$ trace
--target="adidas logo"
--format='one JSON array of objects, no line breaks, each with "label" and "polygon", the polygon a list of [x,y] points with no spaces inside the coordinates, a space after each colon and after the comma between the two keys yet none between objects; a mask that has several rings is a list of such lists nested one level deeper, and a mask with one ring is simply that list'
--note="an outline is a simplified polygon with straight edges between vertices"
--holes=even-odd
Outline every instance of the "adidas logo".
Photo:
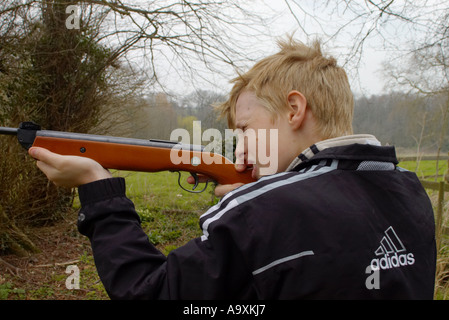
[{"label": "adidas logo", "polygon": [[394,229],[390,226],[384,233],[386,235],[380,240],[380,245],[374,252],[377,258],[372,259],[371,264],[371,269],[375,271],[382,269],[383,270],[411,265],[415,264],[415,259],[413,253],[406,253],[406,249],[405,247],[397,235]]}]

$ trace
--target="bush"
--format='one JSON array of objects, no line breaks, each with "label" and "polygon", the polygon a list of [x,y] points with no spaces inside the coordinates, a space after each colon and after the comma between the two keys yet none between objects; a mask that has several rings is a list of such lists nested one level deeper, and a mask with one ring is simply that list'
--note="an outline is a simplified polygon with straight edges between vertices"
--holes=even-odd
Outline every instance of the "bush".
[{"label": "bush", "polygon": [[[0,10],[0,126],[17,127],[21,121],[33,121],[41,125],[43,129],[86,133],[99,125],[102,117],[110,111],[111,100],[123,107],[122,101],[117,97],[125,90],[115,92],[116,87],[123,84],[124,79],[117,75],[116,54],[110,49],[98,43],[96,29],[102,18],[94,16],[79,29],[67,29],[65,25],[67,0],[51,0],[42,2],[39,6],[24,13],[25,7],[18,6],[16,10]],[[28,227],[47,224],[59,219],[71,206],[73,199],[72,191],[55,187],[36,167],[34,162],[12,137],[0,137],[0,147],[3,152],[0,161],[0,181],[2,185],[0,192],[0,251],[10,251],[21,254],[28,250],[36,251],[35,247],[26,234]],[[20,27],[12,22],[20,15]],[[128,84],[123,86],[128,89],[132,86]],[[40,16],[30,16],[40,12]],[[117,113],[111,112],[118,119]]]}]

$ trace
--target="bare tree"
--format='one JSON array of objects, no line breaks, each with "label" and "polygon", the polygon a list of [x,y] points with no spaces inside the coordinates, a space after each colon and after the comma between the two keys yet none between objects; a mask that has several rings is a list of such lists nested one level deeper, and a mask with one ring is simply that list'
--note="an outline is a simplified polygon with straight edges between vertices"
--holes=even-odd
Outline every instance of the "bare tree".
[{"label": "bare tree", "polygon": [[[393,64],[402,64],[405,58],[415,54],[421,50],[431,48],[435,51],[440,50],[440,60],[447,55],[447,26],[449,10],[449,1],[409,0],[379,0],[357,1],[347,0],[331,1],[319,0],[312,3],[298,0],[284,0],[298,24],[298,29],[308,37],[314,36],[318,33],[323,40],[341,53],[341,57],[344,65],[353,75],[357,75],[357,71],[360,67],[363,54],[369,49],[387,52],[387,59]],[[442,51],[439,44],[446,48]]]},{"label": "bare tree", "polygon": [[148,78],[154,80],[163,89],[168,80],[178,79],[190,81],[195,78],[210,82],[211,74],[220,74],[232,71],[248,61],[248,45],[256,46],[258,37],[262,36],[266,30],[264,26],[264,18],[244,8],[245,1],[235,0],[228,1],[214,0],[199,1],[195,0],[186,1],[172,0],[136,1],[86,0],[78,2],[90,6],[89,10],[107,13],[101,28],[99,41],[114,49],[115,54],[123,57],[129,61],[132,66],[140,65],[139,72],[145,72]]}]

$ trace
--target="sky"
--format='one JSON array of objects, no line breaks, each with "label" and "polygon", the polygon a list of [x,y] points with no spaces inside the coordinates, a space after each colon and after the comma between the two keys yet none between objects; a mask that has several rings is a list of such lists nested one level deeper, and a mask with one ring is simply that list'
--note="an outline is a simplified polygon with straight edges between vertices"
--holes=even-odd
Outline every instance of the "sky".
[{"label": "sky", "polygon": [[[361,5],[365,1],[352,1],[352,8],[348,8],[345,1],[294,0],[275,0],[264,2],[268,8],[276,18],[271,22],[270,27],[272,36],[276,37],[294,32],[298,39],[305,42],[318,38],[324,43],[325,51],[336,58],[339,64],[343,66],[348,74],[353,91],[357,94],[369,95],[374,94],[382,94],[385,90],[386,81],[382,73],[383,62],[388,59],[391,53],[388,44],[384,42],[389,40],[379,36],[380,32],[384,36],[394,38],[394,42],[402,40],[406,42],[407,29],[397,21],[384,19],[376,20],[378,13],[374,14]],[[361,47],[357,48],[360,43],[363,43]],[[396,0],[396,4],[402,1]]]},{"label": "sky", "polygon": [[[403,50],[408,50],[410,41],[420,34],[419,28],[426,25],[419,23],[419,19],[428,18],[419,8],[433,10],[432,4],[435,0],[396,0],[391,2],[377,1],[378,4],[391,3],[390,9],[410,17],[418,22],[412,24],[404,19],[397,18],[393,15],[380,15],[380,11],[366,1],[286,0],[249,0],[241,2],[247,11],[266,20],[266,26],[257,26],[259,33],[256,37],[248,36],[246,32],[253,32],[256,27],[252,25],[239,25],[240,29],[226,30],[228,38],[227,43],[235,40],[235,47],[252,57],[256,61],[277,51],[276,39],[294,33],[296,39],[307,43],[316,38],[321,39],[325,51],[337,59],[339,65],[343,66],[348,74],[353,92],[357,95],[366,95],[381,94],[388,91],[386,79],[383,75],[382,68],[384,62]],[[195,66],[195,62],[191,62],[194,69],[206,79],[184,77],[186,73],[171,57],[170,53],[162,49],[154,60],[159,69],[158,76],[159,80],[168,90],[177,94],[197,90],[229,91],[231,87],[229,80],[236,76],[235,70],[229,66],[217,64],[218,73],[208,72],[203,65]],[[240,62],[239,67],[242,71],[248,70],[255,61]],[[409,5],[417,3],[416,7]]]},{"label": "sky", "polygon": [[[441,43],[447,36],[447,27],[449,2],[445,0],[334,0],[266,0],[265,3],[277,17],[270,25],[273,34],[277,35],[287,32],[295,31],[300,40],[318,37],[324,42],[326,51],[336,58],[339,64],[343,66],[348,74],[353,91],[357,95],[366,95],[388,93],[392,90],[399,90],[399,86],[392,86],[393,82],[384,75],[388,70],[384,70],[386,61],[394,66],[397,75],[396,68],[404,70],[413,70],[417,66],[410,60],[412,53],[418,48],[425,48],[439,43],[441,49],[448,44]],[[429,72],[439,80],[439,70]],[[425,75],[417,73],[416,76],[423,80]],[[427,61],[433,58],[429,55]]]},{"label": "sky", "polygon": [[[248,45],[242,45],[243,50],[248,49],[256,60],[277,52],[276,40],[294,32],[295,38],[306,43],[319,37],[324,43],[324,50],[336,58],[339,64],[343,66],[348,74],[353,92],[357,95],[367,95],[380,94],[384,92],[385,82],[382,72],[382,63],[388,56],[388,52],[383,50],[382,45],[375,36],[370,36],[364,41],[363,48],[353,57],[349,57],[350,53],[354,50],[353,46],[358,42],[357,37],[363,36],[367,26],[358,21],[364,17],[357,18],[354,13],[350,13],[331,7],[325,10],[316,6],[317,0],[296,0],[301,3],[301,8],[295,5],[295,0],[265,0],[261,0],[257,6],[247,6],[247,10],[261,17],[266,17],[267,25],[263,30],[264,36],[259,36],[256,44],[250,36],[240,40]],[[235,75],[232,70],[222,75],[210,75],[213,83],[218,84],[217,87],[225,91],[231,88],[229,82]],[[176,91],[188,91],[192,83],[184,84],[185,89],[178,89],[182,86],[180,80],[173,81],[172,74],[169,66],[166,75],[167,86]],[[200,80],[196,88],[203,89],[210,88]],[[255,62],[248,62],[242,69],[247,69]],[[346,28],[341,30],[341,26],[347,24]]]}]

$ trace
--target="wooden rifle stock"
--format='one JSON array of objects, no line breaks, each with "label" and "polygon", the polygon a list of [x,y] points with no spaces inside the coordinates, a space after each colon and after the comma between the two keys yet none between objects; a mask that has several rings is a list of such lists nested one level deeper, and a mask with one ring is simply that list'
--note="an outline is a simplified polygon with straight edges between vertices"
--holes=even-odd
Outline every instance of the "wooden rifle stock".
[{"label": "wooden rifle stock", "polygon": [[[32,147],[41,147],[61,155],[67,155],[87,157],[100,163],[104,168],[111,169],[146,172],[171,171],[183,171],[205,175],[220,184],[249,183],[254,181],[250,170],[240,173],[235,170],[234,165],[230,160],[218,154],[213,154],[204,150],[203,146],[185,145],[174,142],[159,140],[151,140],[124,138],[107,136],[74,133],[45,130],[41,130],[39,126],[30,122],[23,122],[18,129],[0,127],[0,133],[7,134],[17,134],[19,141],[26,150]],[[197,180],[196,175],[193,176]]]}]

